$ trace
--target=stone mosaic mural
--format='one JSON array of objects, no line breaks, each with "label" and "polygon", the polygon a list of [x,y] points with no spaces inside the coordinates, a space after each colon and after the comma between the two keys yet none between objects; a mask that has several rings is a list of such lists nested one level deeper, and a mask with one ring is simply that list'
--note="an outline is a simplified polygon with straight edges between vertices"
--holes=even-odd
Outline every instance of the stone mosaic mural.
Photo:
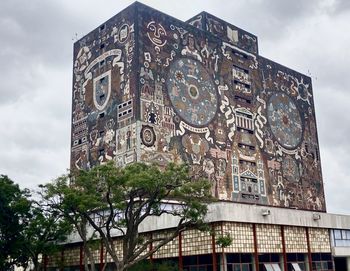
[{"label": "stone mosaic mural", "polygon": [[309,77],[280,65],[258,55],[257,37],[204,12],[184,23],[139,3],[135,3],[77,42],[74,49],[73,109],[72,122],[72,168],[85,168],[114,159],[118,165],[122,166],[135,161],[153,162],[163,166],[172,161],[191,164],[194,176],[205,176],[212,182],[212,195],[220,199],[293,208],[325,211],[325,205],[311,81]]},{"label": "stone mosaic mural", "polygon": [[[74,48],[72,124],[71,168],[88,169],[97,164],[116,159],[124,164],[136,160],[135,149],[136,144],[135,115],[135,79],[132,75],[135,56],[135,35],[134,22],[127,17],[133,18],[133,9],[127,9],[121,14],[116,16],[82,39],[75,43]],[[123,156],[116,155],[123,152]]]}]

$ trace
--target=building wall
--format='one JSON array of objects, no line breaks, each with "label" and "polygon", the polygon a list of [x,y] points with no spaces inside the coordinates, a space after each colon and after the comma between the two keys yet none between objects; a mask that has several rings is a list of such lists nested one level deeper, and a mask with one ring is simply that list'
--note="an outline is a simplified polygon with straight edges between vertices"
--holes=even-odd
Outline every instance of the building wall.
[{"label": "building wall", "polygon": [[194,177],[206,177],[212,182],[212,193],[217,199],[322,211],[326,210],[323,189],[311,78],[259,56],[256,36],[204,12],[190,20],[191,24],[185,23],[136,2],[77,42],[74,47],[74,59],[71,168],[89,168],[93,165],[111,160],[122,166],[135,161],[155,162],[164,167],[168,162],[190,163]]},{"label": "building wall", "polygon": [[216,36],[220,38],[222,41],[227,42],[240,48],[246,51],[254,54],[258,54],[258,38],[254,35],[240,28],[222,20],[206,12],[203,12],[186,21],[191,25],[202,30],[207,31]]},{"label": "building wall", "polygon": [[285,236],[286,252],[289,253],[307,253],[307,242],[307,238],[306,229],[302,227],[297,227],[285,226],[284,229]]},{"label": "building wall", "polygon": [[[143,6],[139,6],[139,23],[140,103],[141,147],[140,160],[164,164],[169,161],[191,163],[194,176],[206,176],[212,183],[212,193],[219,199],[325,211],[325,205],[317,136],[311,78],[257,55],[257,38],[253,35],[232,26],[206,13],[202,13],[190,21],[195,27]],[[232,40],[232,32],[236,31],[237,39]],[[200,31],[201,27],[209,31]]]},{"label": "building wall", "polygon": [[[233,241],[231,245],[221,250],[227,253],[254,253],[254,242],[253,225],[246,223],[238,223],[226,222],[222,223],[222,227],[221,232],[217,233],[225,236],[227,233],[231,237]],[[219,247],[216,251],[220,251]]]},{"label": "building wall", "polygon": [[135,98],[136,92],[134,71],[135,67],[135,6],[132,5],[106,22],[74,44],[74,49],[72,109],[71,169],[88,169],[97,164],[114,159],[120,164],[124,164],[136,161],[136,144],[137,134],[135,125],[129,125],[136,122],[135,114],[136,102]]},{"label": "building wall", "polygon": [[[309,251],[313,255],[317,255],[321,254],[330,255],[331,251],[329,233],[328,229],[318,228],[308,228],[309,234],[309,244],[308,246],[305,227],[295,227],[266,224],[260,224],[229,222],[217,222],[212,224],[212,231],[201,231],[193,229],[184,231],[171,242],[164,246],[152,256],[152,259],[167,259],[191,256],[208,255],[216,254],[220,255],[231,254],[250,254],[253,260],[254,255],[266,255],[273,254],[280,255],[280,264],[282,264],[283,253],[290,254],[302,254],[307,255]],[[55,255],[49,258],[47,267],[61,266],[78,266],[83,260],[79,257],[84,257],[83,253],[80,255],[80,244],[70,245]],[[101,262],[100,254],[105,255],[106,251],[99,242],[96,242],[96,246],[93,250],[94,259],[96,264]],[[172,229],[143,234],[145,238],[157,238],[157,237],[172,234]],[[232,244],[223,248],[218,245],[217,241],[220,236],[228,236],[232,238]],[[117,237],[115,240],[117,256],[122,257],[122,244],[121,239]],[[111,257],[107,256],[107,262],[112,262]],[[256,239],[253,237],[256,233]],[[105,262],[104,256],[102,261]],[[154,245],[158,244],[155,241]],[[256,232],[254,234],[254,227]]]}]

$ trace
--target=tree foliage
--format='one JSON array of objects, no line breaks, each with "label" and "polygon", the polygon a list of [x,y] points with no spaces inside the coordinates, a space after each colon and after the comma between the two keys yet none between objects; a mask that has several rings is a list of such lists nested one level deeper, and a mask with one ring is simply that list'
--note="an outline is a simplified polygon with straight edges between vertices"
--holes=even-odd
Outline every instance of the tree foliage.
[{"label": "tree foliage", "polygon": [[71,231],[71,226],[57,216],[57,212],[49,210],[46,205],[41,202],[33,200],[28,189],[22,189],[5,175],[1,175],[0,180],[0,270],[10,270],[14,265],[26,267],[30,264],[33,264],[33,270],[40,270],[42,267],[42,262],[38,259],[42,254],[49,255],[58,249],[57,242],[63,241],[66,235]]},{"label": "tree foliage", "polygon": [[[148,165],[140,163],[135,163],[124,168],[118,168],[112,163],[97,166],[89,171],[72,172],[59,178],[54,182],[44,186],[46,197],[51,203],[51,207],[61,212],[62,216],[69,217],[86,245],[92,235],[88,233],[87,228],[91,229],[102,241],[107,252],[113,260],[116,270],[125,270],[142,260],[146,259],[164,245],[171,241],[182,231],[190,227],[195,227],[203,224],[203,220],[207,210],[207,204],[210,199],[210,186],[208,181],[201,179],[194,180],[189,173],[189,168],[184,165],[169,164],[163,171],[154,165]],[[150,240],[142,237],[139,231],[139,227],[149,217],[167,215],[177,217],[177,224],[170,235]],[[114,239],[116,233],[122,236],[122,242],[123,258],[117,256]],[[89,253],[89,248],[84,246],[85,251]],[[82,224],[85,228],[84,232],[81,228]],[[85,263],[86,270],[88,270],[87,263]]]},{"label": "tree foliage", "polygon": [[23,245],[23,250],[33,264],[35,271],[43,270],[43,265],[44,265],[42,257],[54,254],[59,248],[59,243],[65,241],[67,236],[72,230],[72,225],[58,215],[57,211],[48,209],[45,203],[41,202],[33,202],[29,213],[30,217],[30,221],[23,230],[22,233],[25,241]]},{"label": "tree foliage", "polygon": [[15,183],[5,175],[1,175],[0,178],[0,252],[0,270],[10,270],[10,267],[15,264],[24,265],[28,260],[28,256],[22,253],[22,247],[25,242],[24,236],[22,234],[24,229],[28,223],[30,207],[31,203],[28,199],[28,191],[24,190],[22,191],[17,184],[13,184]]}]

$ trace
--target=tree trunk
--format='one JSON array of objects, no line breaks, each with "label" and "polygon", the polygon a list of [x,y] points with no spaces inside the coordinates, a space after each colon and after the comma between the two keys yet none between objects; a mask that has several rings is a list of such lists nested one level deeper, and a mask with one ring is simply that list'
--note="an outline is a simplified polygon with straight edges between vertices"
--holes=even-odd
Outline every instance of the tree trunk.
[{"label": "tree trunk", "polygon": [[[93,256],[90,251],[90,248],[89,248],[87,243],[85,239],[84,244],[84,261],[85,271],[95,271],[95,262]],[[90,263],[90,270],[89,267],[89,261]],[[85,256],[86,254],[86,258]]]},{"label": "tree trunk", "polygon": [[39,262],[38,259],[38,255],[34,256],[36,257],[33,257],[32,262],[33,260],[34,269],[32,270],[36,271],[40,271],[41,270],[40,266],[41,267]]}]

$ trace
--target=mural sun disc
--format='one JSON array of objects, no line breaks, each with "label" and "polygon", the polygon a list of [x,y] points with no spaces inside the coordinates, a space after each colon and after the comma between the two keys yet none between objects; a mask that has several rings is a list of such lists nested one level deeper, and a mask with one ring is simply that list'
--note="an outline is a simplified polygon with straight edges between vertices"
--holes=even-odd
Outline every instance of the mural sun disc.
[{"label": "mural sun disc", "polygon": [[208,125],[216,115],[218,100],[216,87],[209,73],[199,61],[187,58],[181,58],[172,63],[168,74],[167,83],[167,88],[170,99],[178,115],[188,123],[199,127]]},{"label": "mural sun disc", "polygon": [[303,132],[303,127],[300,114],[298,109],[295,104],[290,97],[283,93],[275,93],[270,97],[267,108],[267,112],[268,122],[272,132],[275,137],[280,144],[284,147],[290,149],[294,149],[299,145],[302,138]]}]

